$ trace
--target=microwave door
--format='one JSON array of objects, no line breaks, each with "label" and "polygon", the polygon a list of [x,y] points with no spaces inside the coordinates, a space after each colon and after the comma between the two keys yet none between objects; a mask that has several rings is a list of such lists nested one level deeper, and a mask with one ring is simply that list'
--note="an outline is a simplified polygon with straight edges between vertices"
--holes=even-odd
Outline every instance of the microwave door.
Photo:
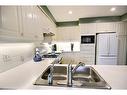
[{"label": "microwave door", "polygon": [[83,36],[81,36],[81,44],[93,44],[94,43],[95,37],[94,35],[85,36],[87,35]]}]

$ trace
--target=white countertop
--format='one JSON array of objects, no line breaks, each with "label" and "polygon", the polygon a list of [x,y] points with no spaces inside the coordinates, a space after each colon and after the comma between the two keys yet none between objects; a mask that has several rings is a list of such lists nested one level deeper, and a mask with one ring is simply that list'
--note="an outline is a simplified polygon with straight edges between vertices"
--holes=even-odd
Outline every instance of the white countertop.
[{"label": "white countertop", "polygon": [[113,66],[109,65],[98,65],[100,66],[97,65],[95,66],[93,66],[97,72],[102,76],[100,77],[104,77],[103,78],[112,88],[113,89],[127,89],[127,65],[123,66],[124,65],[119,66],[121,65],[111,65]]},{"label": "white countertop", "polygon": [[[0,73],[0,88],[2,89],[6,88],[4,89],[57,89],[81,89],[79,88],[60,87],[45,86],[41,86],[33,85],[33,84],[38,77],[38,76],[42,74],[42,73],[49,65],[51,63],[56,59],[53,58],[48,58],[40,62],[33,62],[33,60],[27,62],[23,64],[12,69],[2,73]],[[93,65],[93,66],[95,69],[104,79],[112,88],[113,89],[127,89],[127,71],[127,66],[119,66],[99,65]]]}]

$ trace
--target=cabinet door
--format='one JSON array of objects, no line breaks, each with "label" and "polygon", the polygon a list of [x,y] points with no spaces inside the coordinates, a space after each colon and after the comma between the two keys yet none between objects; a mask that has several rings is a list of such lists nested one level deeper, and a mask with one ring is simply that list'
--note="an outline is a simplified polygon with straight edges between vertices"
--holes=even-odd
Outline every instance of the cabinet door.
[{"label": "cabinet door", "polygon": [[32,7],[28,6],[30,7],[23,6],[22,9],[22,16],[23,30],[23,36],[29,38],[34,38],[34,35],[33,35],[35,31],[35,28],[33,27],[35,27],[33,23],[34,23],[33,14],[33,7],[31,6]]},{"label": "cabinet door", "polygon": [[127,35],[127,22],[120,22],[116,24],[116,30],[118,34],[118,35],[122,36]]},{"label": "cabinet door", "polygon": [[23,33],[24,37],[29,38],[31,40],[43,40],[43,33],[52,32],[52,27],[53,23],[46,17],[48,16],[45,16],[45,14],[41,12],[39,8],[36,6],[24,6],[20,9],[22,9],[22,17],[23,21],[22,19],[23,25]]},{"label": "cabinet door", "polygon": [[39,20],[39,10],[35,5],[33,8],[33,24],[34,28],[33,32],[34,38],[35,40],[39,40],[41,38],[39,37],[43,35],[40,34],[41,32]]},{"label": "cabinet door", "polygon": [[95,34],[96,32],[96,23],[90,23],[86,24],[81,25],[83,24],[80,25],[81,31],[80,29],[82,35],[83,34]]},{"label": "cabinet door", "polygon": [[10,35],[19,33],[18,32],[19,27],[18,24],[18,11],[17,13],[18,10],[16,6],[15,7],[13,6],[2,6],[0,7],[1,11],[1,23],[0,28],[1,28],[4,33],[5,31],[5,34]]},{"label": "cabinet door", "polygon": [[102,32],[107,30],[107,24],[105,23],[97,23],[97,32]]},{"label": "cabinet door", "polygon": [[38,28],[38,32],[37,30],[38,34],[38,36],[40,40],[41,40],[45,39],[43,37],[43,33],[45,33],[49,32],[49,25],[47,21],[49,19],[45,16],[46,15],[42,13],[39,8],[36,7],[36,11],[38,16],[37,21],[38,24],[36,24]]},{"label": "cabinet door", "polygon": [[97,32],[116,32],[115,27],[115,23],[111,22],[107,23],[97,23],[96,26]]}]

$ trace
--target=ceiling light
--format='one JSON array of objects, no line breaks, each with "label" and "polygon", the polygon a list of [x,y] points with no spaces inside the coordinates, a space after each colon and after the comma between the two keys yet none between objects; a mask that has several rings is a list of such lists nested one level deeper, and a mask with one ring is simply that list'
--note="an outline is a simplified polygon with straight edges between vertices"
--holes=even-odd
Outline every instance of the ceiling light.
[{"label": "ceiling light", "polygon": [[72,11],[69,11],[68,14],[72,14]]},{"label": "ceiling light", "polygon": [[112,10],[112,12],[116,10],[115,6],[114,8],[113,6],[110,10],[111,12]]}]

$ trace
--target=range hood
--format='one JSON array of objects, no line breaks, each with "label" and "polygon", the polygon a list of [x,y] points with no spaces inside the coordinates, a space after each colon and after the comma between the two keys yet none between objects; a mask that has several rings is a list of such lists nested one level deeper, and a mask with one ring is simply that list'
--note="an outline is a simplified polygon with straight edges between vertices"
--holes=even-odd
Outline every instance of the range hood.
[{"label": "range hood", "polygon": [[53,38],[51,37],[55,36],[55,34],[51,32],[47,33],[43,33],[44,40],[42,41],[45,42],[49,42],[47,43],[52,42]]},{"label": "range hood", "polygon": [[43,33],[44,38],[45,37],[50,36],[54,36],[55,34],[51,32],[47,33]]}]

